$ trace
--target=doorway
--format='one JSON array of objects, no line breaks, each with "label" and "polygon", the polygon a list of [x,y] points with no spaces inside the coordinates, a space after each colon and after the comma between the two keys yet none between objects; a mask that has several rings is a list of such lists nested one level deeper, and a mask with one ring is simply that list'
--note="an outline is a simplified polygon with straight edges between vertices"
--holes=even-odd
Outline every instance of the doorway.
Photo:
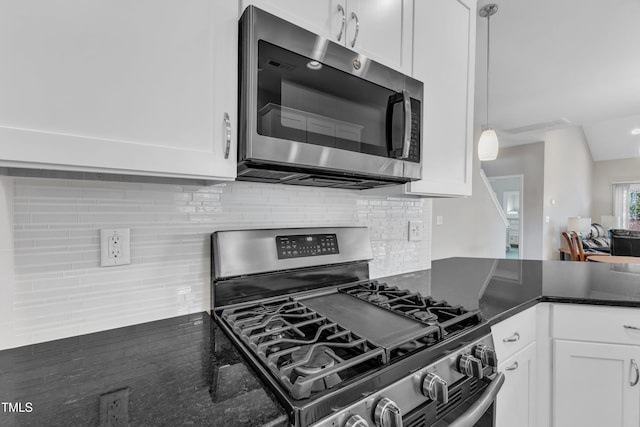
[{"label": "doorway", "polygon": [[505,250],[505,258],[514,259],[522,259],[523,231],[523,175],[511,175],[507,176],[489,177],[488,179],[493,190],[496,194],[497,199],[501,204],[503,210],[509,223],[506,235]]}]

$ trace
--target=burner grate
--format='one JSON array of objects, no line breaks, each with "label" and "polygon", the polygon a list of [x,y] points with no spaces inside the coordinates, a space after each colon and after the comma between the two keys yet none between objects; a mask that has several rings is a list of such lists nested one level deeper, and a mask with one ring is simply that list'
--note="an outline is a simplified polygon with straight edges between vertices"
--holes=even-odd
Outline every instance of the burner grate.
[{"label": "burner grate", "polygon": [[338,290],[350,295],[407,317],[429,326],[438,326],[441,331],[439,340],[446,336],[463,330],[468,327],[479,323],[483,320],[478,310],[472,311],[465,310],[461,305],[452,306],[445,301],[438,301],[429,296],[425,296],[372,280],[342,287]]},{"label": "burner grate", "polygon": [[295,399],[309,398],[312,394],[331,388],[358,375],[379,368],[387,362],[385,351],[349,330],[344,328],[297,301],[287,298],[283,298],[267,303],[263,302],[248,306],[223,310],[221,316],[235,333],[239,336],[258,357],[262,364],[266,366]]}]

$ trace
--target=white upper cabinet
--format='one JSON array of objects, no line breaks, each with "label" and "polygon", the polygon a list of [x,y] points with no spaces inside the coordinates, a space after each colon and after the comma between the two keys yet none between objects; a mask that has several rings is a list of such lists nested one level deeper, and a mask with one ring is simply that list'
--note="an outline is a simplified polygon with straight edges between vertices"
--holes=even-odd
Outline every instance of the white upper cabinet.
[{"label": "white upper cabinet", "polygon": [[413,20],[413,8],[414,0],[243,0],[243,8],[250,4],[258,7],[335,42],[343,45],[376,61],[407,74],[411,74]]},{"label": "white upper cabinet", "polygon": [[413,76],[424,83],[424,93],[422,147],[423,169],[422,180],[406,184],[409,194],[447,196],[471,196],[472,183],[473,125],[475,58],[476,14],[476,0],[432,0],[428,2],[415,2],[414,17],[415,21],[414,34]]},{"label": "white upper cabinet", "polygon": [[339,16],[338,23],[334,18],[333,40],[336,41],[336,29],[341,30],[342,13],[338,6],[344,7],[345,19],[345,32],[344,41],[347,47],[388,66],[407,74],[411,74],[413,21],[413,14],[414,0],[331,0],[332,8]]},{"label": "white upper cabinet", "polygon": [[474,82],[475,76],[476,0],[432,0],[428,1],[415,1],[413,15],[413,77],[424,83],[424,96],[422,108],[422,179],[402,185],[369,190],[374,193],[395,196],[449,197],[470,196],[472,189]]},{"label": "white upper cabinet", "polygon": [[27,2],[1,0],[0,27],[0,164],[5,166],[223,180],[234,179],[236,174],[237,34],[238,5],[234,2],[143,0],[133,2],[121,0],[35,0]]}]

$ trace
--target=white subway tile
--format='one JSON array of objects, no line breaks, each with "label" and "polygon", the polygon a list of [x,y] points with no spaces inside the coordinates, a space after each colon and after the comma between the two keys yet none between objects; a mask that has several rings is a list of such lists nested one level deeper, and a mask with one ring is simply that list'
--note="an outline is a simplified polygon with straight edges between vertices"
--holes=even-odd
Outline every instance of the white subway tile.
[{"label": "white subway tile", "polygon": [[[238,182],[205,187],[117,182],[14,178],[14,231],[15,295],[10,303],[16,312],[10,324],[20,320],[17,328],[3,328],[0,339],[15,346],[154,320],[209,309],[210,253],[210,236],[215,230],[257,228],[360,225],[369,226],[374,257],[369,272],[374,278],[430,267],[430,229],[425,230],[425,241],[407,242],[407,221],[412,218],[430,222],[431,204],[421,200],[367,196],[352,191]],[[99,267],[99,228],[131,228],[132,265],[106,268]],[[51,322],[35,321],[31,314],[38,311]]]}]

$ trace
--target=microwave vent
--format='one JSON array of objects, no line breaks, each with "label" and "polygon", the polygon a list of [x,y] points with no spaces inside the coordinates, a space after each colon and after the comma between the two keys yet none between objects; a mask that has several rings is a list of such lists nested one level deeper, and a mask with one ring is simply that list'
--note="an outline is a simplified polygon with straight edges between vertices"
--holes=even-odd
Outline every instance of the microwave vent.
[{"label": "microwave vent", "polygon": [[238,179],[240,180],[244,179],[247,180],[269,182],[279,182],[291,179],[296,177],[300,175],[299,173],[294,173],[287,171],[266,170],[260,169],[246,169],[243,171],[238,171]]}]

